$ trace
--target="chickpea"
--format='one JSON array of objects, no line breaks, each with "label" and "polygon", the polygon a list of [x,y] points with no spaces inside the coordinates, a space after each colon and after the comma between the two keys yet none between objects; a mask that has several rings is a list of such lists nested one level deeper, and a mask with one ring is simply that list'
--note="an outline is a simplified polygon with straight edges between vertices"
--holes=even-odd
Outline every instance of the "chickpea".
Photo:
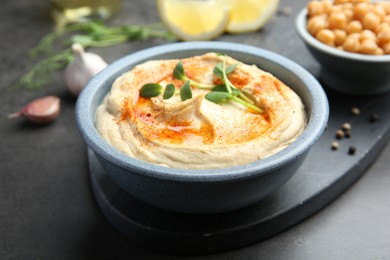
[{"label": "chickpea", "polygon": [[361,32],[363,28],[363,26],[360,21],[354,20],[350,22],[346,25],[345,29],[348,35],[349,34],[354,33]]},{"label": "chickpea", "polygon": [[390,43],[386,43],[382,48],[385,55],[386,54],[390,54]]},{"label": "chickpea", "polygon": [[328,14],[332,12],[333,6],[332,2],[329,0],[324,0],[323,3],[323,11]]},{"label": "chickpea", "polygon": [[377,40],[377,36],[373,31],[365,29],[366,30],[363,30],[360,34],[360,40],[363,41],[367,39],[370,39],[374,41],[375,43]]},{"label": "chickpea", "polygon": [[342,12],[343,11],[342,6],[338,5],[333,5],[331,8],[330,13],[333,12]]},{"label": "chickpea", "polygon": [[348,36],[344,42],[343,45],[343,50],[350,52],[356,52],[358,51],[360,47],[360,43],[358,38],[354,37],[352,37]]},{"label": "chickpea", "polygon": [[383,23],[381,24],[376,28],[375,29],[375,33],[378,34],[383,30],[387,28],[390,28],[390,24],[389,26],[387,23]]},{"label": "chickpea", "polygon": [[362,22],[364,28],[367,29],[371,30],[375,30],[376,27],[379,26],[381,19],[379,16],[372,12],[368,12],[368,13],[364,15]]},{"label": "chickpea", "polygon": [[347,19],[344,13],[340,12],[332,12],[329,17],[328,20],[328,25],[330,29],[344,29],[347,23]]},{"label": "chickpea", "polygon": [[345,9],[341,11],[345,14],[347,21],[348,22],[352,20],[354,16],[353,10],[349,9]]},{"label": "chickpea", "polygon": [[385,15],[387,16],[383,17],[382,21],[385,23],[388,23],[386,24],[390,25],[390,15]]},{"label": "chickpea", "polygon": [[307,30],[318,40],[323,43],[345,51],[365,54],[376,55],[390,54],[390,1],[384,2],[381,0],[378,2],[372,2],[372,0],[332,0],[313,0],[307,4],[308,14]]},{"label": "chickpea", "polygon": [[331,30],[327,29],[321,29],[315,36],[317,40],[321,41],[321,42],[330,46],[334,46],[335,42],[335,35]]},{"label": "chickpea", "polygon": [[386,11],[383,7],[379,5],[375,5],[373,9],[372,8],[372,12],[379,16],[381,20],[386,16]]},{"label": "chickpea", "polygon": [[350,1],[348,0],[334,0],[334,4],[339,5],[337,4],[342,4],[347,3]]},{"label": "chickpea", "polygon": [[347,37],[354,38],[360,40],[360,32],[356,33],[352,33],[347,36]]},{"label": "chickpea", "polygon": [[390,13],[390,2],[386,2],[382,1],[383,2],[378,2],[378,6],[379,5],[385,10],[387,15],[389,15]]},{"label": "chickpea", "polygon": [[339,29],[335,29],[334,31],[333,29],[333,32],[335,36],[335,45],[338,46],[343,44],[347,36],[346,32],[343,30]]},{"label": "chickpea", "polygon": [[360,45],[358,52],[364,54],[368,54],[375,55],[377,51],[378,47],[376,43],[371,39],[364,39]]},{"label": "chickpea", "polygon": [[354,4],[350,2],[345,2],[347,3],[344,3],[341,5],[343,10],[353,10],[354,6]]},{"label": "chickpea", "polygon": [[387,28],[383,30],[378,33],[378,41],[380,45],[382,45],[390,42],[390,27],[388,28]]},{"label": "chickpea", "polygon": [[319,15],[324,13],[323,3],[319,1],[312,1],[307,4],[308,13],[309,17]]},{"label": "chickpea", "polygon": [[376,50],[375,56],[376,55],[383,55],[384,53],[383,49],[382,49],[378,47]]},{"label": "chickpea", "polygon": [[322,29],[327,28],[328,24],[328,23],[325,16],[317,16],[310,18],[307,24],[307,29],[311,35],[316,35],[316,33]]},{"label": "chickpea", "polygon": [[366,13],[367,12],[371,9],[369,4],[365,2],[361,2],[361,3],[356,4],[354,8],[354,15],[356,19],[361,20],[362,20]]}]

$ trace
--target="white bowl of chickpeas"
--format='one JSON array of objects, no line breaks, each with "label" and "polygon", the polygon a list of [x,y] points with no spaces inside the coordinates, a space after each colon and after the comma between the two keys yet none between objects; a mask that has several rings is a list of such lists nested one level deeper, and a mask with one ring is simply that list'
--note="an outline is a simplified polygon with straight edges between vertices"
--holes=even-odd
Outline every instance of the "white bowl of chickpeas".
[{"label": "white bowl of chickpeas", "polygon": [[371,95],[383,93],[390,90],[390,1],[376,2],[368,0],[315,0],[309,2],[306,8],[299,13],[296,20],[297,31],[313,56],[321,65],[321,79],[325,86],[346,94],[359,95]]}]

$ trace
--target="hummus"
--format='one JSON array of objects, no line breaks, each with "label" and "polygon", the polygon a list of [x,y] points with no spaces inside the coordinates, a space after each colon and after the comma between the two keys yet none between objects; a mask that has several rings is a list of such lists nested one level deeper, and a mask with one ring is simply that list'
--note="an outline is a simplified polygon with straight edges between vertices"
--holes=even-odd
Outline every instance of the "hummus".
[{"label": "hummus", "polygon": [[[304,106],[296,93],[272,75],[252,65],[246,65],[227,56],[226,63],[230,65],[238,63],[234,71],[227,75],[230,81],[236,88],[251,93],[263,113],[257,113],[236,102],[229,101],[219,104],[206,100],[205,95],[211,91],[192,87],[192,98],[184,101],[180,100],[180,95],[175,95],[169,99],[164,99],[160,96],[149,98],[141,97],[139,93],[142,86],[148,83],[158,83],[164,86],[172,82],[178,90],[185,82],[174,78],[173,71],[179,60],[154,60],[138,65],[114,81],[111,89],[97,110],[96,117],[96,127],[101,136],[111,145],[127,155],[151,163],[174,168],[197,169],[222,168],[247,164],[274,154],[291,144],[303,132],[307,120]],[[181,59],[187,77],[200,83],[217,85],[222,83],[221,79],[213,74],[213,70],[217,63],[222,63],[225,58],[214,53],[208,53],[204,55]]]}]

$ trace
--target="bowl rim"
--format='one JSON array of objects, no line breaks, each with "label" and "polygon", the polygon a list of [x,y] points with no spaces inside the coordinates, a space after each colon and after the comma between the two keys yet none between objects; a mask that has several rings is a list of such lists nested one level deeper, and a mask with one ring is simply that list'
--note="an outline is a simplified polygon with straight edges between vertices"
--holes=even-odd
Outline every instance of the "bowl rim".
[{"label": "bowl rim", "polygon": [[321,42],[316,39],[307,31],[306,26],[307,8],[303,8],[296,17],[295,23],[299,36],[303,39],[306,44],[329,55],[337,57],[361,62],[380,63],[385,63],[390,62],[390,55],[386,54],[387,55],[368,55],[362,54],[343,51],[333,47],[327,45]]},{"label": "bowl rim", "polygon": [[[278,54],[259,48],[243,44],[222,42],[181,42],[162,45],[145,49],[120,58],[90,80],[79,96],[76,103],[76,120],[77,126],[85,142],[95,153],[114,164],[136,173],[154,178],[190,182],[207,182],[241,180],[264,174],[282,167],[306,152],[321,135],[326,126],[329,114],[328,100],[324,91],[316,79],[308,72],[298,64]],[[95,86],[105,82],[117,72],[124,69],[135,62],[153,58],[154,56],[162,54],[168,55],[182,51],[191,51],[216,52],[234,52],[261,57],[269,60],[293,74],[298,76],[305,85],[313,104],[309,122],[304,131],[297,139],[287,147],[275,154],[268,157],[248,164],[219,169],[180,169],[164,167],[136,159],[126,155],[107,143],[96,130],[91,114],[95,115],[91,108],[95,94],[100,89]]]}]

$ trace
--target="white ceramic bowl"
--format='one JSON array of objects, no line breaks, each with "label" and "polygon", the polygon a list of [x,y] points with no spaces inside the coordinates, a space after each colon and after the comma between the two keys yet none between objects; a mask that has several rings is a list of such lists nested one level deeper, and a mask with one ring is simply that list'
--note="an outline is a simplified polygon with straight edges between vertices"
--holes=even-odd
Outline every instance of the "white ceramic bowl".
[{"label": "white ceramic bowl", "polygon": [[390,55],[367,55],[348,52],[326,45],[314,38],[306,29],[307,17],[307,10],[305,7],[298,15],[296,19],[296,28],[299,35],[302,39],[310,52],[321,65],[321,73],[320,77],[326,86],[339,92],[352,95],[373,95],[383,93],[390,90]]}]

